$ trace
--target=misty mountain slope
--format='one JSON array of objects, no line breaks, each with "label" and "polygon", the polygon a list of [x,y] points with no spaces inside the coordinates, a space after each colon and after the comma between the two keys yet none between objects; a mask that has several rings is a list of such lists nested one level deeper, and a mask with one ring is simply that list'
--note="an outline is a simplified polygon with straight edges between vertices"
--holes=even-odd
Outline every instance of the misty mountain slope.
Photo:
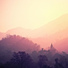
[{"label": "misty mountain slope", "polygon": [[55,43],[54,44],[59,51],[64,51],[68,53],[68,37],[63,39],[62,39],[58,41]]},{"label": "misty mountain slope", "polygon": [[43,37],[46,36],[44,37],[50,36],[50,35],[58,32],[67,28],[68,26],[68,14],[66,14],[50,22],[39,28],[34,30],[25,29],[18,27],[20,28],[15,28],[7,31],[6,34],[12,34],[21,35],[21,36],[35,38],[39,37]]},{"label": "misty mountain slope", "polygon": [[1,39],[6,36],[6,34],[1,32],[0,33],[0,39]]},{"label": "misty mountain slope", "polygon": [[55,39],[55,43],[57,41],[68,37],[68,26],[66,29],[62,30],[51,35],[50,38],[54,39],[52,40],[54,41]]},{"label": "misty mountain slope", "polygon": [[[68,25],[67,24],[68,24],[68,14],[67,15],[64,15],[57,19],[45,25],[44,27],[42,27],[39,29],[36,30],[37,35],[34,34],[34,37],[36,37],[36,38],[32,38],[32,41],[33,41],[41,45],[41,47],[44,47],[45,48],[48,47],[52,42],[53,44],[56,43],[58,41],[68,37]],[[48,30],[47,32],[46,30]],[[55,46],[57,46],[56,44]],[[60,47],[61,45],[59,46]],[[46,29],[44,30],[44,29]],[[65,24],[65,25],[64,25]],[[37,36],[37,37],[36,36]]]},{"label": "misty mountain slope", "polygon": [[50,22],[39,28],[33,31],[31,35],[34,37],[41,37],[48,36],[55,33],[60,31],[63,30],[68,27],[68,14],[66,14]]},{"label": "misty mountain slope", "polygon": [[16,27],[18,28],[11,29],[6,32],[6,34],[17,35],[23,36],[24,37],[28,37],[30,32],[33,30],[25,29],[20,27]]},{"label": "misty mountain slope", "polygon": [[52,39],[45,37],[40,37],[38,38],[30,38],[30,40],[32,40],[34,42],[39,44],[41,48],[45,48],[45,49],[49,47],[51,44],[52,42],[53,44]]},{"label": "misty mountain slope", "polygon": [[[60,31],[50,35],[51,36],[45,37],[33,38],[32,37],[32,41],[37,43],[41,45],[41,47],[48,48],[46,47],[50,46],[51,43],[55,44],[57,41],[57,43],[61,40],[62,43],[63,41],[62,40],[66,38],[68,38],[68,28],[65,29]],[[59,45],[55,45],[56,48],[58,46],[59,47],[63,45],[57,46]],[[68,43],[67,44],[68,46]],[[65,46],[64,45],[64,47],[65,47]]]},{"label": "misty mountain slope", "polygon": [[[40,44],[42,48],[43,46],[45,48],[49,46],[50,46],[51,43],[55,44],[54,43],[67,37],[68,37],[68,14],[66,14],[52,21],[47,24],[46,24],[43,26],[39,28],[34,30],[30,30],[21,28],[15,28],[7,31],[6,34],[13,34],[20,35],[24,37],[27,37],[34,42]],[[56,44],[56,46],[57,46],[57,45]],[[61,45],[60,44],[60,46],[61,46]]]},{"label": "misty mountain slope", "polygon": [[37,50],[35,51],[39,50],[40,46],[36,44],[35,44],[31,41],[26,38],[14,35],[13,36],[11,35],[7,37],[2,39],[0,42],[0,47],[1,49],[0,50],[3,49],[7,50],[5,49],[9,50],[14,51],[22,51],[31,52],[35,50]]},{"label": "misty mountain slope", "polygon": [[27,53],[31,53],[33,51],[38,51],[40,48],[40,46],[35,43],[34,43],[26,38],[24,37],[14,35],[10,35],[6,37],[1,40],[0,41],[0,62],[4,63],[5,62],[9,60],[10,59],[11,59],[13,52],[25,51]]}]

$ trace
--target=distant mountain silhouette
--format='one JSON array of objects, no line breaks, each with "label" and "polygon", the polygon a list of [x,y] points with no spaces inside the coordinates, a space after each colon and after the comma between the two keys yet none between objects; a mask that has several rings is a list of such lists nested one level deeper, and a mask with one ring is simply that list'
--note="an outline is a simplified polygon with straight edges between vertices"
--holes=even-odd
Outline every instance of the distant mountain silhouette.
[{"label": "distant mountain silhouette", "polygon": [[[32,30],[21,28],[20,27],[12,29],[7,31],[6,34],[8,34],[15,35],[13,34],[18,35],[19,35],[23,37],[27,37],[34,42],[40,44],[42,48],[43,46],[45,48],[49,46],[50,46],[51,43],[53,43],[53,44],[60,40],[61,40],[68,37],[68,14],[66,14],[52,21],[37,29],[33,30]],[[2,38],[1,36],[0,38]],[[57,46],[57,45],[56,44],[56,46]],[[61,45],[60,44],[60,46],[61,46]]]},{"label": "distant mountain silhouette", "polygon": [[[43,46],[44,47],[48,47],[51,43],[55,44],[57,42],[58,44],[58,41],[64,42],[62,40],[66,38],[68,38],[68,28],[65,29],[60,31],[50,35],[50,36],[45,37],[41,37],[32,39],[32,41],[33,41]],[[62,46],[61,45],[59,46],[58,47]],[[56,46],[57,48],[57,45],[55,45]]]},{"label": "distant mountain silhouette", "polygon": [[[8,35],[7,37],[2,39],[1,41],[0,39],[0,63],[2,59],[2,62],[5,62],[10,59],[13,52],[24,51],[27,53],[31,53],[33,51],[38,51],[40,48],[40,46],[35,43],[34,43],[30,40],[27,39],[27,38],[19,36],[13,35]],[[7,57],[8,55],[9,57],[10,58]]]},{"label": "distant mountain silhouette", "polygon": [[6,36],[6,34],[1,32],[0,33],[0,39],[1,39]]},{"label": "distant mountain silhouette", "polygon": [[0,46],[4,47],[5,49],[9,49],[13,51],[23,51],[21,50],[28,52],[30,52],[34,50],[38,50],[39,49],[39,45],[38,45],[35,43],[34,43],[26,38],[24,37],[13,35],[8,35],[7,37],[2,39],[0,42]]},{"label": "distant mountain silhouette", "polygon": [[60,17],[52,21],[37,29],[33,30],[32,30],[21,28],[20,27],[9,30],[5,33],[9,34],[15,34],[27,37],[35,38],[40,37],[46,37],[58,32],[67,28],[68,28],[68,14],[64,14],[66,15],[63,15]]},{"label": "distant mountain silhouette", "polygon": [[13,34],[18,35],[25,37],[28,37],[30,32],[33,30],[26,29],[19,27],[17,28],[11,29],[6,32],[6,34],[8,34],[15,35]]},{"label": "distant mountain silhouette", "polygon": [[[40,29],[37,29],[36,33],[37,32],[38,36],[40,36],[40,37],[35,38],[31,40],[41,45],[42,47],[47,48],[52,42],[54,45],[56,42],[58,43],[59,40],[61,40],[62,43],[62,39],[67,38],[68,37],[68,14],[67,15],[64,15],[59,18],[51,22],[42,27]],[[60,49],[59,47],[62,46],[61,44],[60,46],[59,45],[57,49],[59,48]],[[54,46],[57,47],[57,45]],[[66,52],[67,52],[67,49]],[[46,30],[44,31],[44,30]],[[39,32],[38,32],[39,31]],[[41,36],[42,36],[42,37]],[[66,47],[66,46],[65,46]],[[64,49],[65,50],[65,49]]]},{"label": "distant mountain silhouette", "polygon": [[33,35],[33,37],[44,37],[45,35],[45,37],[48,36],[49,36],[55,33],[65,29],[68,28],[68,14],[66,14],[50,22],[39,28],[33,31],[31,35]]},{"label": "distant mountain silhouette", "polygon": [[58,50],[67,52],[68,54],[68,37],[66,38],[65,38],[61,40],[60,40],[55,43],[54,44]]}]

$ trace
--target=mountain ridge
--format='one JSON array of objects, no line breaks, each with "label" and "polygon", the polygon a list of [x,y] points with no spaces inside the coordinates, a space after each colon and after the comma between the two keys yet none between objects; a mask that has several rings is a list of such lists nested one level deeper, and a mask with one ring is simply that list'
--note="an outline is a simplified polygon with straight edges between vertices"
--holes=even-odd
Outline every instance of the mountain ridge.
[{"label": "mountain ridge", "polygon": [[[7,31],[5,34],[9,34],[14,35],[14,34],[18,35],[29,38],[31,40],[36,43],[40,44],[42,48],[43,46],[44,48],[48,46],[52,43],[54,44],[55,43],[58,41],[68,37],[67,33],[68,35],[68,24],[67,26],[68,22],[68,14],[64,14],[66,15],[61,16],[58,18],[52,21],[47,24],[46,24],[43,26],[37,29],[33,30],[26,29],[18,27],[19,28],[14,28]],[[58,45],[57,44],[57,46],[58,46]]]}]

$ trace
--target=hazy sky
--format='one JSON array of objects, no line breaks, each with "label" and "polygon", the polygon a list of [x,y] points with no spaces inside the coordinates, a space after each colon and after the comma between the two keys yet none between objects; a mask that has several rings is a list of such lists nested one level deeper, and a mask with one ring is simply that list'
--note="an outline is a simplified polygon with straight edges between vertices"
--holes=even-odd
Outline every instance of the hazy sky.
[{"label": "hazy sky", "polygon": [[0,32],[3,32],[8,30],[9,29],[17,27],[29,28],[30,29],[35,29],[40,27],[48,22],[49,22],[54,19],[55,19],[60,16],[64,14],[68,13],[68,0],[0,0]]}]

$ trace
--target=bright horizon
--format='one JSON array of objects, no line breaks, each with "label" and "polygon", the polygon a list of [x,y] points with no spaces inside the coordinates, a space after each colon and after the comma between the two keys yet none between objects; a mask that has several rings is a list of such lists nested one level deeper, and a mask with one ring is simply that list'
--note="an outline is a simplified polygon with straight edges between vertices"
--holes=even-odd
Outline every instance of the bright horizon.
[{"label": "bright horizon", "polygon": [[35,29],[40,27],[57,18],[63,15],[68,13],[68,0],[47,0],[49,1],[45,0],[0,0],[0,12],[1,10],[0,15],[0,32],[4,32],[8,30],[13,28],[20,27],[28,29]]}]

